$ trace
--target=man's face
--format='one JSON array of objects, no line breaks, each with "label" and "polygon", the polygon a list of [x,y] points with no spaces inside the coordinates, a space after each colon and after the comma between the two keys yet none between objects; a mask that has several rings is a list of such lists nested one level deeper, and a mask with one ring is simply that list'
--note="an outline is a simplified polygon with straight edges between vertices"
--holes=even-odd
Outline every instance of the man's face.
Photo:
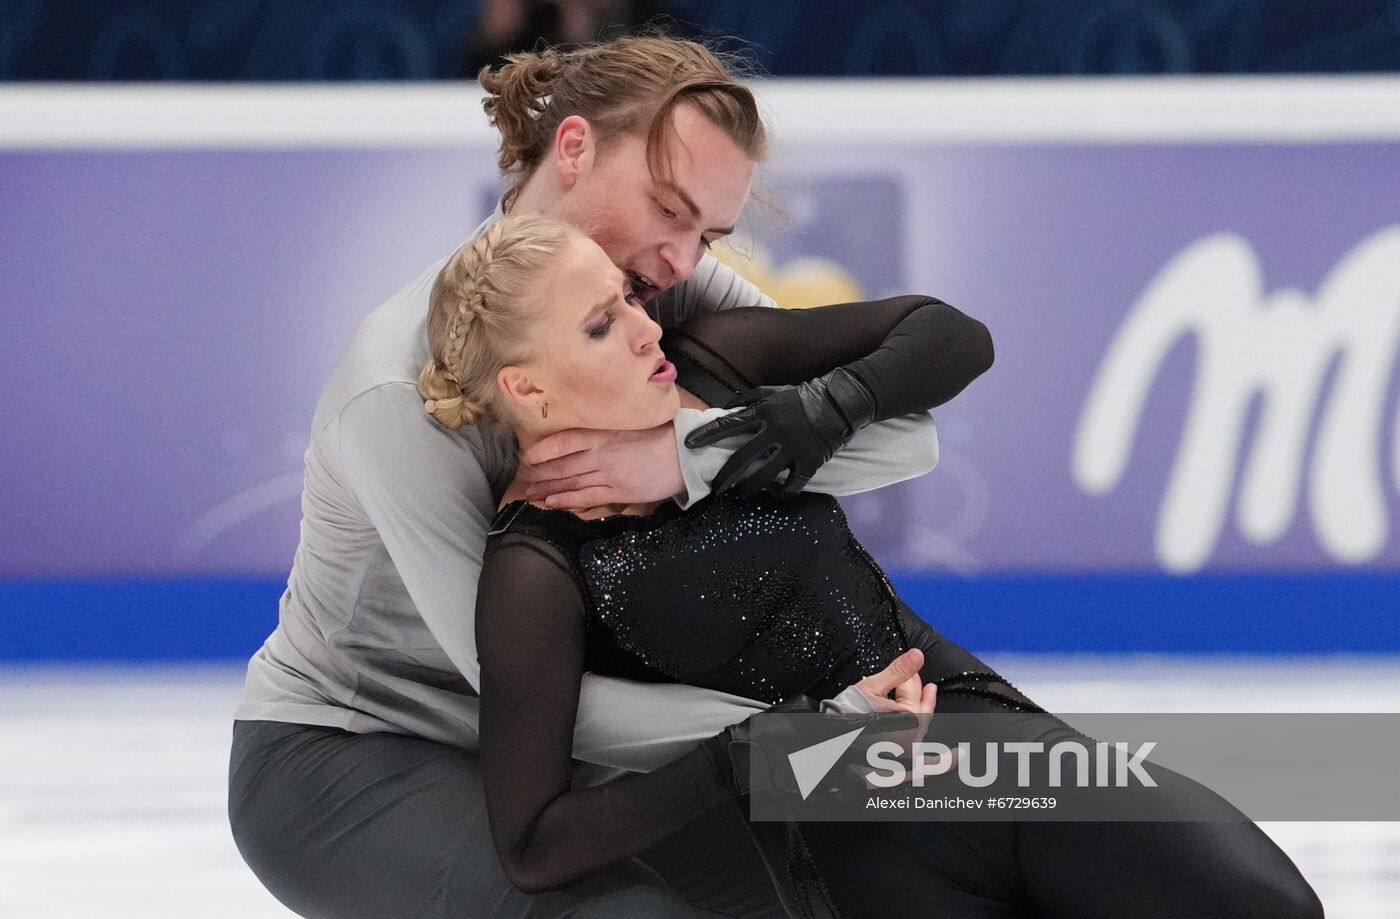
[{"label": "man's face", "polygon": [[733,141],[694,106],[683,102],[673,112],[674,135],[670,147],[670,184],[652,175],[647,165],[645,137],[622,135],[605,142],[562,202],[560,215],[584,230],[628,276],[643,300],[690,277],[707,247],[732,231],[748,198],[755,164]]}]

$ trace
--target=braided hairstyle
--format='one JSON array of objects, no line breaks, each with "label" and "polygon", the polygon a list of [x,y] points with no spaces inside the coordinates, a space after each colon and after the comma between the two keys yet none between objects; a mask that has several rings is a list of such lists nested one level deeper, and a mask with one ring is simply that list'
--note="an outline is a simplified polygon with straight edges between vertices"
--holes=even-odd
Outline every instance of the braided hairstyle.
[{"label": "braided hairstyle", "polygon": [[510,416],[495,380],[500,368],[523,360],[527,352],[526,332],[537,311],[529,295],[542,274],[578,231],[558,220],[538,215],[507,216],[456,250],[438,274],[431,293],[427,329],[430,357],[419,374],[418,389],[426,409],[439,423],[453,430],[485,420],[508,423]]}]

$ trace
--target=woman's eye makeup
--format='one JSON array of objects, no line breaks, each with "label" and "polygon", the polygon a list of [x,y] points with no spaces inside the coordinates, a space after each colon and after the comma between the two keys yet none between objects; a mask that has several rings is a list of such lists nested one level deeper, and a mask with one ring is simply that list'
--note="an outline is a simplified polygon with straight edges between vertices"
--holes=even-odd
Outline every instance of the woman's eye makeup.
[{"label": "woman's eye makeup", "polygon": [[605,313],[603,321],[587,329],[588,336],[592,339],[601,339],[607,334],[615,320],[615,315],[610,310]]}]

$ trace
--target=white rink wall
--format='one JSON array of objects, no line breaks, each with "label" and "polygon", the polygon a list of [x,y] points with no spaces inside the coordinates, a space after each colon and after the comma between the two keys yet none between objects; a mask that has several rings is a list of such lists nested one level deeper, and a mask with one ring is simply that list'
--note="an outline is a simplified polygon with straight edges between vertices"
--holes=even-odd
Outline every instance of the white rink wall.
[{"label": "white rink wall", "polygon": [[[230,715],[241,686],[242,667],[210,666],[190,668],[13,668],[0,671],[0,915],[8,919],[269,919],[292,916],[265,892],[240,860],[228,831],[224,807]],[[1056,657],[1002,657],[989,661],[1036,699],[1055,711],[1400,711],[1400,658],[1287,659]],[[1295,861],[1323,900],[1329,919],[1400,919],[1400,823],[1270,823],[1262,826]],[[1325,756],[1325,751],[1299,751],[1301,755]]]}]

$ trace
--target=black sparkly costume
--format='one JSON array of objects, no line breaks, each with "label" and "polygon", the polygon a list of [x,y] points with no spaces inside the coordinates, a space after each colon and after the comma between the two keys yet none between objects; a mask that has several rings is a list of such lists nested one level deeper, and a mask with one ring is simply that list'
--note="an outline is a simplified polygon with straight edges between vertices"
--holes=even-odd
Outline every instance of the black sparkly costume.
[{"label": "black sparkly costume", "polygon": [[647,518],[619,516],[591,521],[517,502],[507,507],[493,529],[503,547],[525,540],[548,541],[569,564],[587,611],[585,663],[590,671],[638,680],[684,682],[771,703],[799,692],[825,699],[884,665],[906,647],[889,585],[850,533],[835,499],[809,492],[794,499],[712,497],[684,514],[671,508]]},{"label": "black sparkly costume", "polygon": [[[656,771],[581,790],[570,787],[570,753],[580,677],[585,670],[639,680],[690,683],[772,703],[797,693],[826,698],[885,665],[913,642],[925,650],[924,681],[940,684],[938,711],[1008,711],[1023,713],[1028,740],[1070,732],[967,651],[938,635],[903,605],[882,572],[854,538],[834,497],[807,492],[792,499],[712,496],[684,513],[670,504],[648,517],[618,516],[589,520],[516,501],[502,509],[491,531],[479,589],[476,623],[482,670],[481,748],[493,834],[511,880],[528,891],[561,886],[646,848],[734,793],[717,774],[714,755],[702,747]],[[1263,913],[1223,888],[1239,879],[1231,864],[1289,880],[1290,863],[1252,824],[1207,827],[1200,838],[1180,835],[1195,824],[1124,825],[1095,834],[1073,824],[848,824],[754,825],[768,853],[787,907],[799,915],[1120,916],[1304,915],[1265,895]],[[925,336],[935,319],[955,323],[966,318],[937,300],[902,299],[797,312],[754,310],[714,314],[673,334],[662,344],[680,371],[679,383],[711,404],[729,404],[761,371],[780,382],[797,382],[885,347],[922,307]],[[932,354],[919,396],[928,408],[956,393],[970,378],[952,355]],[[1172,868],[1147,858],[1152,870],[1180,876],[1143,884],[1142,847],[1172,846]],[[784,340],[767,329],[756,335],[752,323],[785,323],[789,345],[778,355],[754,343]],[[928,344],[911,333],[905,346]]]}]

